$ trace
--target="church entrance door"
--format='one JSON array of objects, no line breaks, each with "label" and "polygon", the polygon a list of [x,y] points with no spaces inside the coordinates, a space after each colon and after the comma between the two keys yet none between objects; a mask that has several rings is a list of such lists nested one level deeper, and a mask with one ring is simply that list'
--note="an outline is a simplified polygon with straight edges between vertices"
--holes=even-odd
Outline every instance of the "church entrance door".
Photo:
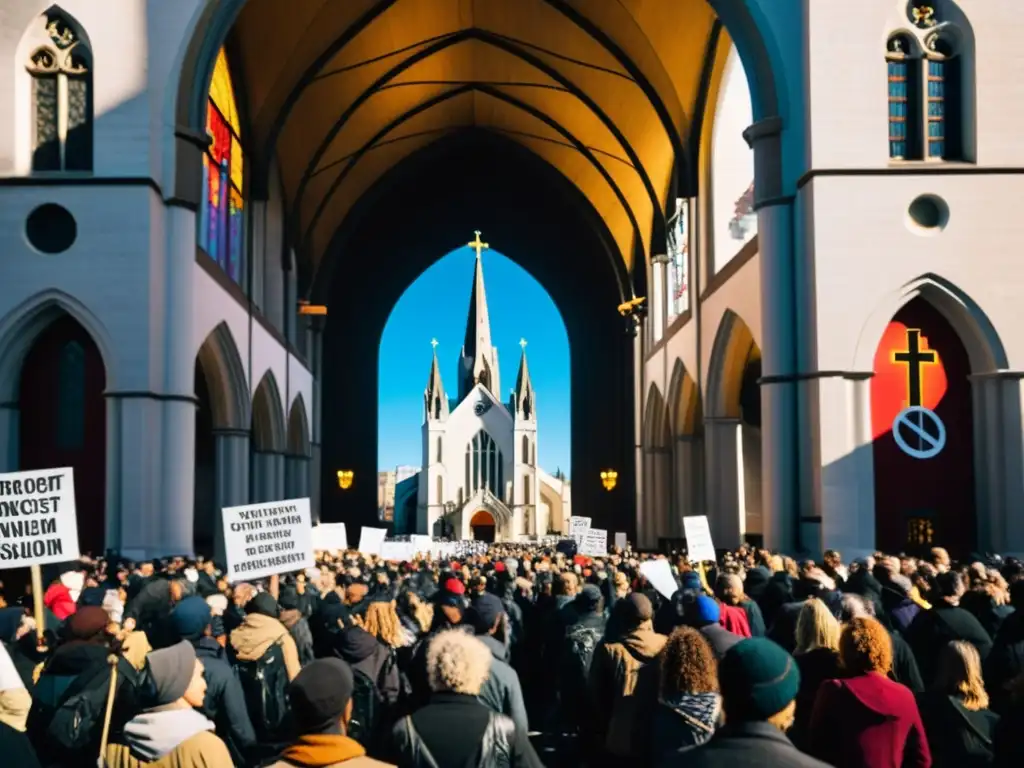
[{"label": "church entrance door", "polygon": [[470,523],[473,539],[490,543],[495,541],[495,522],[493,517],[490,512],[480,509],[473,516]]}]

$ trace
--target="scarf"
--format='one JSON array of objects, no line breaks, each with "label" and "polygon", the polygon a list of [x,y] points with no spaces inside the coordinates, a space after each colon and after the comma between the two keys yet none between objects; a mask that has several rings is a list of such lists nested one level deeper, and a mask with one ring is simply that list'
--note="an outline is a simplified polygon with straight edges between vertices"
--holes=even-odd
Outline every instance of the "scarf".
[{"label": "scarf", "polygon": [[280,756],[285,761],[304,768],[319,768],[363,756],[366,754],[362,746],[351,738],[338,734],[307,734],[299,737],[297,741],[283,750]]}]

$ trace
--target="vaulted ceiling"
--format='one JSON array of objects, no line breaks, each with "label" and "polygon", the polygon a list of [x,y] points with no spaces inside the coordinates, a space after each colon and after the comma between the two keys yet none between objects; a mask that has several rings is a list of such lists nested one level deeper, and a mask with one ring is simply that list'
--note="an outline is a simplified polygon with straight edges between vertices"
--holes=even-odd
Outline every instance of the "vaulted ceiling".
[{"label": "vaulted ceiling", "polygon": [[[688,155],[693,132],[700,129],[709,46],[714,39],[715,17],[706,0],[309,0],[292,4],[276,0],[249,0],[237,21],[229,43],[248,128],[246,142],[259,160],[274,157],[280,170],[292,229],[302,256],[314,270],[352,206],[379,177],[414,152],[454,131],[475,128],[496,132],[515,140],[554,166],[581,190],[608,226],[627,268],[651,252],[652,232],[661,232],[674,174],[696,160]],[[429,196],[429,179],[409,197]]]}]

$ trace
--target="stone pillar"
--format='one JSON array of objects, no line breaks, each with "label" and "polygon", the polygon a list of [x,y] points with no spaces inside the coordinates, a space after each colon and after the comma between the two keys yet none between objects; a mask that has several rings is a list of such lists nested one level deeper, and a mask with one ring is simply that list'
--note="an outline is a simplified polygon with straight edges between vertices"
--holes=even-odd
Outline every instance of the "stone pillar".
[{"label": "stone pillar", "polygon": [[650,292],[650,321],[652,325],[652,338],[654,343],[658,343],[663,337],[665,332],[667,315],[666,308],[666,274],[669,258],[665,253],[652,256],[652,278]]},{"label": "stone pillar", "polygon": [[301,455],[289,455],[285,457],[286,467],[285,498],[307,498],[310,494],[310,457]]},{"label": "stone pillar", "polygon": [[322,388],[323,367],[322,360],[322,337],[323,325],[321,317],[312,317],[311,322],[311,338],[309,348],[309,358],[312,377],[312,400],[310,422],[311,438],[309,464],[309,494],[311,501],[311,513],[314,523],[318,523],[322,518],[322,477],[321,454]]},{"label": "stone pillar", "polygon": [[[631,340],[633,344],[633,372],[632,383],[634,392],[633,425],[635,480],[636,514],[636,542],[638,546],[646,546],[647,540],[649,513],[646,509],[645,486],[650,486],[646,481],[643,445],[644,410],[646,403],[646,388],[644,384],[644,349],[642,328],[638,328],[636,333]],[[633,322],[628,317],[626,322]],[[593,482],[592,478],[587,481]]]},{"label": "stone pillar", "polygon": [[20,428],[20,410],[18,401],[0,403],[0,472],[12,472],[19,470]]},{"label": "stone pillar", "polygon": [[698,435],[689,434],[677,436],[675,442],[674,469],[674,485],[675,507],[670,535],[676,538],[684,538],[683,517],[694,515],[706,514],[702,502],[704,480],[703,475],[703,438]]},{"label": "stone pillar", "polygon": [[645,456],[648,467],[647,479],[648,484],[645,490],[647,509],[646,520],[648,521],[647,536],[649,540],[649,546],[657,546],[659,537],[671,536],[673,512],[672,506],[671,447],[645,447]]},{"label": "stone pillar", "polygon": [[224,561],[224,546],[221,510],[226,507],[238,506],[250,503],[249,475],[250,465],[250,436],[248,431],[237,429],[214,429],[216,478],[215,483],[216,514],[217,518],[214,523],[215,558],[220,562]]},{"label": "stone pillar", "polygon": [[[802,518],[813,518],[816,514],[810,492],[810,434],[802,434],[806,426],[799,418],[798,380],[800,372],[811,364],[810,317],[807,313],[806,288],[798,281],[809,279],[800,270],[794,244],[794,197],[785,195],[782,183],[782,120],[778,117],[769,117],[752,125],[744,131],[744,137],[754,152],[755,172],[755,207],[758,213],[758,234],[761,292],[762,330],[762,462],[764,543],[767,548],[793,553],[805,550],[798,528]],[[797,316],[803,317],[803,326],[797,323]]]},{"label": "stone pillar", "polygon": [[[821,510],[820,540],[811,553],[815,556],[825,549],[838,549],[847,560],[864,556],[874,551],[875,533],[873,440],[871,429],[870,373],[814,379],[804,383],[810,403],[816,404],[817,456],[813,469],[819,475],[814,485],[821,492],[814,505]],[[813,539],[805,523],[804,540]]]},{"label": "stone pillar", "polygon": [[715,547],[721,549],[733,549],[742,542],[745,534],[745,514],[746,506],[744,480],[744,460],[742,446],[742,423],[738,418],[705,418],[705,447],[707,459],[705,463],[707,504],[710,528]]},{"label": "stone pillar", "polygon": [[252,497],[253,503],[280,501],[284,498],[285,464],[285,457],[284,453],[254,451],[253,456]]},{"label": "stone pillar", "polygon": [[1024,523],[1020,511],[1024,504],[1024,420],[1022,416],[1023,374],[1009,370],[972,376],[975,481],[978,528],[978,549],[1020,556],[1024,551]]},{"label": "stone pillar", "polygon": [[[163,441],[160,434],[163,422],[163,403],[151,394],[136,392],[107,392],[107,441],[106,536],[107,544],[129,559],[140,560],[183,552],[179,547],[183,542],[189,550],[192,543],[164,537],[169,526],[164,524],[162,511],[164,483]],[[193,514],[190,506],[186,524],[190,538]],[[187,476],[188,488],[192,492],[191,476]],[[191,418],[194,424],[194,410]]]}]

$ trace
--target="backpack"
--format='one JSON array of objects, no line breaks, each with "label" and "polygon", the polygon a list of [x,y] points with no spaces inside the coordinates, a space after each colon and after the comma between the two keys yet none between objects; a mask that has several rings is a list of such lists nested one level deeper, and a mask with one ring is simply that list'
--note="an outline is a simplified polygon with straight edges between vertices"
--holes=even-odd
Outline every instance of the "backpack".
[{"label": "backpack", "polygon": [[564,640],[562,665],[564,681],[572,685],[585,686],[587,681],[594,654],[603,636],[603,631],[597,628],[578,625],[568,631]]},{"label": "backpack", "polygon": [[347,727],[347,735],[357,741],[365,748],[372,744],[384,707],[384,699],[378,687],[371,678],[359,670],[353,668],[354,685],[352,699],[352,716]]},{"label": "backpack", "polygon": [[282,648],[278,642],[274,642],[257,661],[244,661],[235,659],[233,667],[242,690],[247,709],[259,742],[267,743],[289,739],[288,729],[290,725],[290,708],[287,697],[287,689],[289,681]]}]

